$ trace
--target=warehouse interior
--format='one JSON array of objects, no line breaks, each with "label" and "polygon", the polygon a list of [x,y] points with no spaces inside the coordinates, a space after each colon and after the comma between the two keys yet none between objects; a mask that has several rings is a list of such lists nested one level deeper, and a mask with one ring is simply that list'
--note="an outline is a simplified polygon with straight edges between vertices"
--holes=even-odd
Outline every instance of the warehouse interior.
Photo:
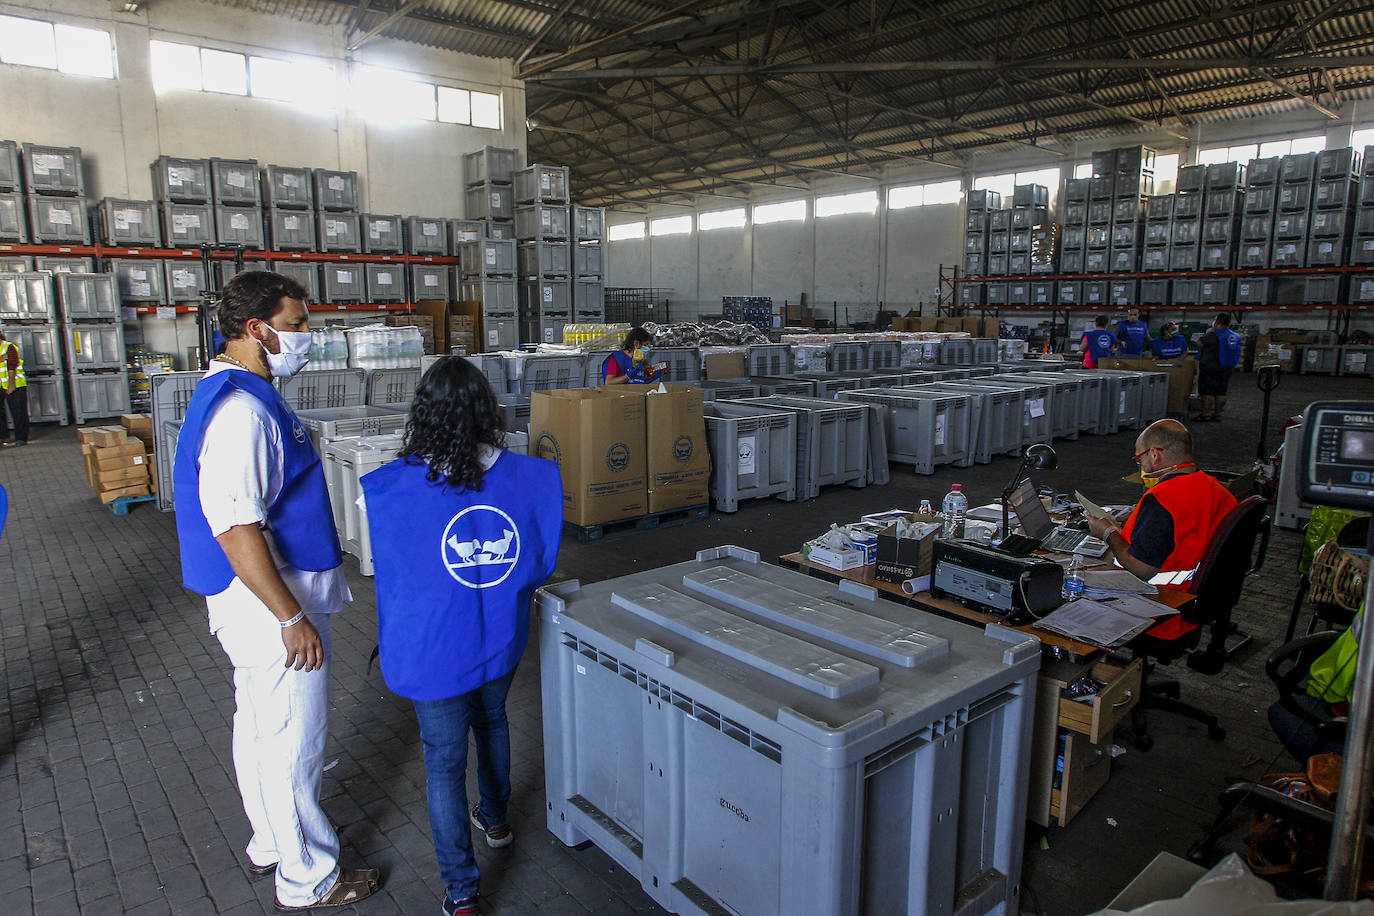
[{"label": "warehouse interior", "polygon": [[[1035,638],[1041,674],[987,702],[1029,711],[1021,733],[979,745],[967,704],[927,734],[858,759],[855,786],[905,784],[894,815],[857,787],[839,810],[801,815],[791,758],[806,706],[785,667],[655,621],[639,634],[556,631],[541,604],[508,700],[512,749],[511,848],[477,846],[482,913],[1092,913],[1175,897],[1230,852],[1255,869],[1260,826],[1302,852],[1263,883],[1284,899],[1322,896],[1334,791],[1319,829],[1266,822],[1226,787],[1301,772],[1266,717],[1280,693],[1265,662],[1296,635],[1346,627],[1353,615],[1309,595],[1312,551],[1331,540],[1347,604],[1363,597],[1368,556],[1335,537],[1353,502],[1312,505],[1292,479],[1308,404],[1371,399],[1374,344],[1374,30],[1367,7],[1330,0],[1196,4],[937,0],[927,3],[358,0],[0,1],[0,325],[27,369],[29,446],[0,450],[8,513],[0,530],[0,666],[9,700],[0,722],[0,893],[14,912],[273,913],[274,880],[252,873],[231,745],[235,674],[182,575],[171,474],[177,433],[204,365],[216,292],[240,270],[272,269],[307,285],[313,366],[280,388],[323,457],[396,452],[418,379],[440,354],[469,356],[496,389],[513,450],[560,462],[566,521],[551,596],[635,588],[674,564],[768,564],[793,596],[936,634],[949,641]],[[1266,501],[1263,544],[1221,632],[1232,649],[1210,674],[1202,648],[1155,668],[1222,730],[1152,708],[1146,741],[1131,714],[1145,686],[1130,643],[1088,644],[1010,616],[1006,624],[927,601],[917,571],[884,579],[883,525],[961,487],[975,508],[1005,499],[1040,444],[1057,457],[1029,475],[1042,494],[1129,508],[1141,498],[1137,436],[1166,416],[1188,424],[1199,467]],[[356,532],[357,475],[334,503],[351,601],[335,621],[322,807],[339,833],[343,861],[381,868],[382,888],[347,913],[430,913],[446,891],[436,867],[416,713],[369,660],[379,633],[371,548]],[[695,411],[699,497],[655,503],[651,486],[618,515],[572,507],[573,470],[539,435],[604,377],[625,330],[645,323],[659,336],[648,352]],[[749,749],[738,774],[684,771],[676,794],[647,802],[634,730],[599,742],[594,730],[624,727],[546,653],[562,652],[654,696],[684,730],[670,752],[713,756],[700,722]],[[1187,341],[1181,360],[1136,358],[1124,350],[1080,372],[1079,340],[1101,313],[1113,328],[1139,310],[1153,338],[1172,321]],[[1220,422],[1197,422],[1197,348],[1220,312],[1244,341]],[[945,730],[969,737],[962,762],[922,783],[899,763]],[[755,484],[755,440],[738,438],[769,415],[780,472]],[[800,451],[835,423],[840,468],[828,477]],[[1053,677],[1090,668],[1099,682],[1084,714]],[[805,625],[782,631],[842,652],[854,645]],[[819,717],[834,750],[865,739]],[[938,805],[962,831],[941,853]],[[819,837],[787,836],[780,824],[827,824]],[[774,763],[790,782],[744,779]],[[577,754],[560,724],[575,708]],[[325,374],[360,382],[339,396]],[[750,605],[745,622],[777,621]]]}]

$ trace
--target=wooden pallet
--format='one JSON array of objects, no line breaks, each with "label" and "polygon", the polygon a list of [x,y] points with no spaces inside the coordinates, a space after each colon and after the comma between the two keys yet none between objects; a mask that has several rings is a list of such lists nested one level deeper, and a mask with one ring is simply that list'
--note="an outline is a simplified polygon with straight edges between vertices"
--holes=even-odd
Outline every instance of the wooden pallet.
[{"label": "wooden pallet", "polygon": [[147,496],[127,497],[119,497],[107,504],[112,513],[117,516],[127,516],[130,512],[130,508],[133,504],[153,501],[157,499],[156,495],[145,495]]},{"label": "wooden pallet", "polygon": [[587,526],[580,526],[564,521],[564,532],[576,535],[578,541],[584,543],[627,536],[636,533],[686,524],[708,518],[710,505],[702,504]]}]

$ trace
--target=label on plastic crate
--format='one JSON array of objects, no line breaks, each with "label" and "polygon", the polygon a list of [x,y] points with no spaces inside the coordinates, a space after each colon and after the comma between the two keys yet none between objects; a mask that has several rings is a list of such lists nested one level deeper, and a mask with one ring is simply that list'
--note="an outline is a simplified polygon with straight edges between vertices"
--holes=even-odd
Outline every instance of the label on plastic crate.
[{"label": "label on plastic crate", "polygon": [[283,227],[288,230],[298,230],[300,227],[300,217],[293,215],[285,215],[283,218]]},{"label": "label on plastic crate", "polygon": [[544,330],[544,335],[545,341],[543,342],[549,343],[553,342],[553,327],[545,327]]},{"label": "label on plastic crate", "polygon": [[353,280],[353,275],[351,271],[341,270],[336,270],[336,282],[343,284],[351,284]]},{"label": "label on plastic crate", "polygon": [[132,280],[139,281],[145,281],[147,278],[147,273],[145,269],[139,268],[129,268],[129,275]]},{"label": "label on plastic crate", "polygon": [[175,307],[167,306],[159,306],[156,311],[156,317],[161,320],[167,320],[176,321],[176,312]]},{"label": "label on plastic crate", "polygon": [[1039,418],[1045,416],[1044,398],[1034,398],[1027,401],[1027,413],[1032,418]]},{"label": "label on plastic crate", "polygon": [[433,237],[438,235],[438,225],[434,223],[426,222],[421,224],[421,229],[422,235],[429,237]]},{"label": "label on plastic crate", "polygon": [[54,154],[35,154],[32,160],[34,173],[46,175],[53,171],[63,172],[65,166],[63,156]]},{"label": "label on plastic crate", "polygon": [[553,288],[550,286],[544,286],[542,289],[542,297],[544,302],[548,303],[552,303],[553,299]]},{"label": "label on plastic crate", "polygon": [[174,214],[172,218],[173,230],[175,234],[186,234],[187,230],[194,228],[197,229],[201,227],[201,220],[199,214]]},{"label": "label on plastic crate", "polygon": [[1119,397],[1119,414],[1125,414],[1127,407],[1127,395],[1123,390]]},{"label": "label on plastic crate", "polygon": [[344,191],[346,183],[343,177],[339,176],[332,176],[327,179],[327,186],[329,190],[336,191]]},{"label": "label on plastic crate", "polygon": [[499,345],[499,330],[493,329],[488,331],[489,346],[495,346]]},{"label": "label on plastic crate", "polygon": [[73,221],[71,213],[66,210],[57,207],[49,206],[48,211],[48,221],[53,224],[58,225],[72,225]]},{"label": "label on plastic crate", "polygon": [[345,226],[344,221],[326,219],[325,224],[326,236],[336,236],[342,234],[345,230]]},{"label": "label on plastic crate", "polygon": [[295,188],[300,187],[301,183],[300,176],[293,173],[283,173],[278,176],[281,184],[284,187]]},{"label": "label on plastic crate", "polygon": [[383,285],[393,285],[393,275],[389,272],[378,272],[376,276],[377,283]]},{"label": "label on plastic crate", "polygon": [[497,253],[495,248],[487,248],[484,255],[485,261],[488,265],[494,266],[497,259],[496,257]]},{"label": "label on plastic crate", "polygon": [[934,443],[937,447],[945,445],[946,439],[946,418],[943,416],[937,416],[935,423],[934,434]]},{"label": "label on plastic crate", "polygon": [[130,288],[133,295],[144,297],[151,296],[151,282],[134,280],[130,284]]},{"label": "label on plastic crate", "polygon": [[182,288],[189,288],[196,285],[196,276],[192,271],[182,268],[174,268],[172,272],[173,285]]},{"label": "label on plastic crate", "polygon": [[243,172],[236,170],[229,170],[226,177],[226,182],[230,187],[243,188],[247,188],[247,177]]},{"label": "label on plastic crate", "polygon": [[498,191],[490,194],[490,205],[493,210],[501,208],[501,197]]},{"label": "label on plastic crate", "polygon": [[423,285],[427,287],[438,287],[438,277],[432,274],[425,274],[423,277]]},{"label": "label on plastic crate", "polygon": [[547,228],[551,226],[552,214],[550,210],[541,210],[541,225]]},{"label": "label on plastic crate", "polygon": [[249,230],[249,218],[247,214],[239,213],[235,213],[230,216],[230,228],[243,231]]},{"label": "label on plastic crate", "polygon": [[168,186],[181,187],[186,181],[194,178],[192,169],[184,167],[169,167],[167,171]]},{"label": "label on plastic crate", "polygon": [[756,437],[751,436],[738,438],[738,455],[737,460],[739,474],[754,474],[756,469],[755,451],[756,443]]},{"label": "label on plastic crate", "polygon": [[1361,352],[1359,353],[1352,353],[1347,355],[1346,368],[1351,371],[1362,373],[1366,370],[1367,354]]},{"label": "label on plastic crate", "polygon": [[369,234],[371,238],[376,239],[380,238],[382,234],[389,234],[391,225],[390,221],[382,220],[370,221],[369,228]]}]

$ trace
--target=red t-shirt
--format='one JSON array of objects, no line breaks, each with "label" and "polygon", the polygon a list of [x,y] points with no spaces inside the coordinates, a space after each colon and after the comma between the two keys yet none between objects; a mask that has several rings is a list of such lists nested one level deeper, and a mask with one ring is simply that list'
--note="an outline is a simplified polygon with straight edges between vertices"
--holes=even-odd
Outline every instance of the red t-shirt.
[{"label": "red t-shirt", "polygon": [[618,361],[613,354],[607,356],[603,365],[606,378],[624,375]]}]

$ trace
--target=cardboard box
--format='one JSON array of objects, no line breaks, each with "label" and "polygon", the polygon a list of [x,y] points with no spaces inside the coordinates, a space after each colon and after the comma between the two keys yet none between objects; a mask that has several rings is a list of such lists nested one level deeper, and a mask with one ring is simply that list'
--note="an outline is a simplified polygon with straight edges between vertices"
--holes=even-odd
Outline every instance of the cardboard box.
[{"label": "cardboard box", "polygon": [[704,369],[706,377],[712,380],[742,378],[748,375],[746,353],[714,353],[704,356]]},{"label": "cardboard box", "polygon": [[860,568],[865,565],[864,551],[845,548],[837,550],[816,546],[804,546],[803,551],[805,557],[810,563],[839,571]]},{"label": "cardboard box", "polygon": [[153,439],[152,420],[151,414],[125,414],[121,416],[121,424],[128,435],[145,441]]},{"label": "cardboard box", "polygon": [[119,498],[145,496],[149,495],[149,487],[144,484],[139,484],[103,491],[98,494],[102,504],[108,504]]},{"label": "cardboard box", "polygon": [[682,386],[661,386],[667,390],[659,393],[659,386],[633,386],[643,390],[645,402],[647,506],[651,513],[707,504],[709,500],[710,457],[706,442],[701,389]]},{"label": "cardboard box", "polygon": [[933,330],[940,333],[955,333],[965,330],[962,320],[958,318],[935,318]]},{"label": "cardboard box", "polygon": [[533,394],[529,437],[532,455],[556,461],[561,471],[565,520],[578,526],[589,526],[644,515],[647,511],[645,398],[641,392],[623,392],[618,385],[613,388],[540,391]]},{"label": "cardboard box", "polygon": [[88,427],[77,430],[78,438],[81,444],[102,447],[116,446],[127,442],[129,437],[125,429],[121,426],[101,426],[99,427]]},{"label": "cardboard box", "polygon": [[941,319],[935,316],[921,316],[916,319],[918,324],[915,330],[921,332],[936,332]]},{"label": "cardboard box", "polygon": [[449,318],[449,328],[450,334],[457,332],[462,333],[475,334],[477,327],[477,320],[475,315],[467,314],[451,314]]},{"label": "cardboard box", "polygon": [[1161,372],[1169,375],[1167,413],[1185,413],[1188,409],[1188,398],[1192,391],[1198,364],[1191,354],[1185,354],[1168,360],[1158,360],[1143,357],[1139,358],[1115,357],[1102,361],[1101,367],[1107,369],[1119,369],[1137,371]]},{"label": "cardboard box", "polygon": [[449,354],[448,333],[449,303],[444,300],[419,300],[414,305],[415,314],[429,318],[433,332],[435,352],[442,354]]},{"label": "cardboard box", "polygon": [[1253,365],[1255,369],[1275,364],[1287,372],[1294,372],[1300,364],[1302,350],[1301,346],[1288,342],[1275,340],[1269,335],[1260,335],[1257,340]]},{"label": "cardboard box", "polygon": [[965,317],[960,320],[961,327],[957,329],[968,333],[974,337],[978,337],[982,336],[983,319],[978,317]]},{"label": "cardboard box", "polygon": [[[933,532],[922,539],[900,538],[896,536],[897,525],[893,523],[878,534],[877,560],[874,575],[877,580],[889,583],[899,584],[907,580],[929,575],[931,571],[934,544],[937,532]],[[933,517],[913,513],[908,518],[913,521],[930,522],[938,521]]]},{"label": "cardboard box", "polygon": [[97,475],[97,489],[103,492],[111,488],[122,487],[137,484],[146,484],[148,480],[148,470],[146,464],[119,467],[113,470],[99,471]]}]

